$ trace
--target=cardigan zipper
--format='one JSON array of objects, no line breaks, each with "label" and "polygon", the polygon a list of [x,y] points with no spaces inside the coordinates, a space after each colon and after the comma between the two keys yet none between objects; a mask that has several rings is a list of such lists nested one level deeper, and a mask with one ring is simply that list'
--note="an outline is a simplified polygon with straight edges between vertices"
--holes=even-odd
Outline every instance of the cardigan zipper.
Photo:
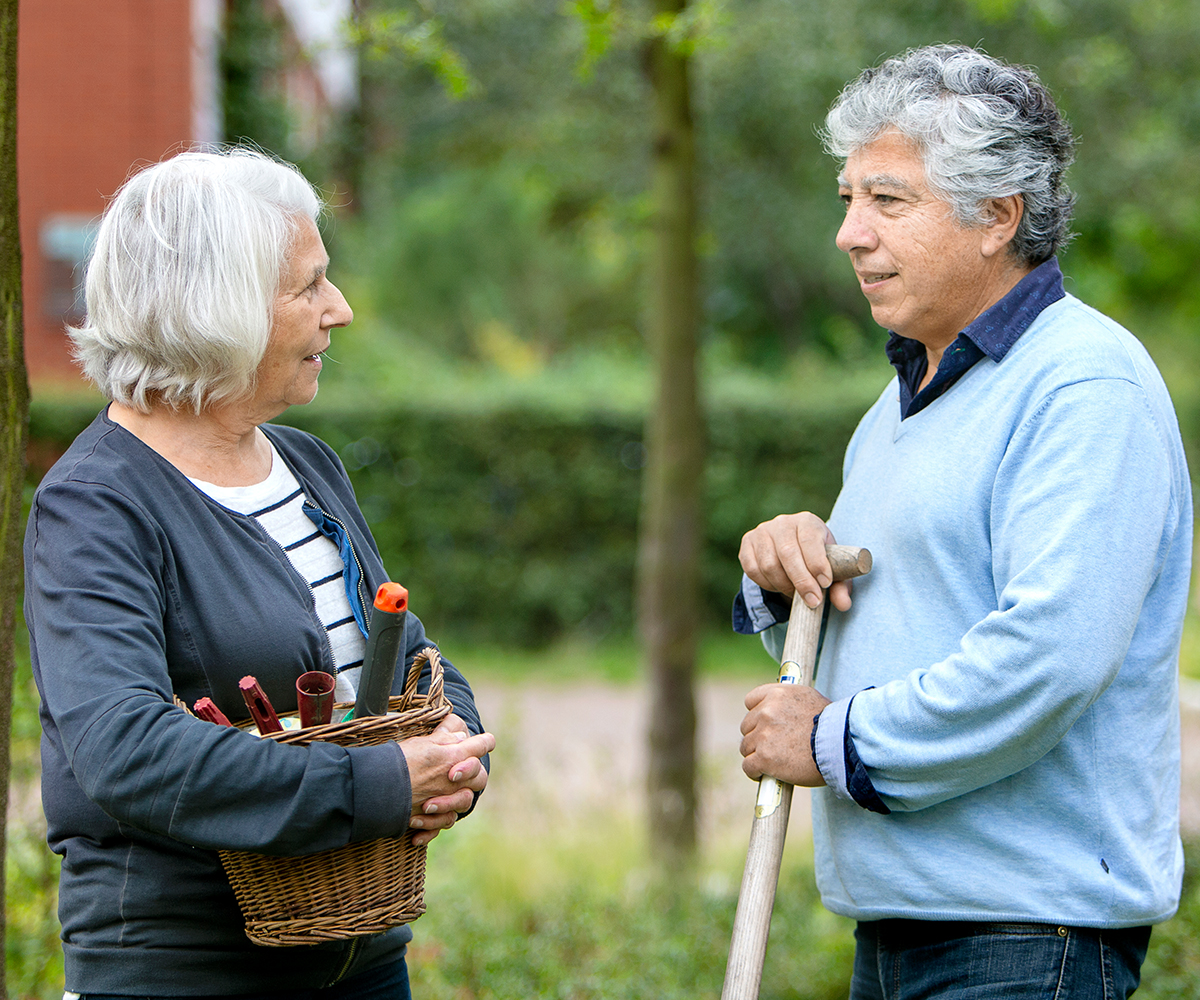
[{"label": "cardigan zipper", "polygon": [[344,962],[333,978],[326,984],[326,988],[341,982],[349,970],[355,957],[360,938],[356,937],[351,939],[350,947],[346,955]]}]

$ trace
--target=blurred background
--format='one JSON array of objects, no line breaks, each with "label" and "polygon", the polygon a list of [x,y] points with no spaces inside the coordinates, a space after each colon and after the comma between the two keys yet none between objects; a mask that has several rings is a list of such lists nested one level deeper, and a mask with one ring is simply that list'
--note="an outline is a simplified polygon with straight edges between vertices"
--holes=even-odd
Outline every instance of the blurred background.
[{"label": "blurred background", "polygon": [[[839,485],[842,450],[859,417],[891,377],[883,339],[833,238],[840,218],[833,163],[814,132],[841,87],[864,67],[914,45],[957,40],[1036,68],[1080,136],[1070,182],[1078,197],[1074,240],[1061,258],[1069,290],[1126,325],[1150,348],[1172,390],[1194,469],[1200,461],[1200,0],[840,0],[699,0],[679,24],[691,63],[699,218],[701,396],[708,435],[703,496],[700,786],[702,864],[686,890],[656,889],[639,820],[646,714],[634,600],[646,416],[654,388],[645,327],[651,227],[652,101],[645,62],[652,15],[632,0],[26,0],[20,6],[19,159],[27,359],[33,390],[28,490],[102,405],[71,364],[62,327],[80,316],[82,267],[97,217],[131,168],[197,142],[251,142],[300,165],[326,196],[330,272],[356,310],[354,325],[335,334],[317,401],[281,418],[319,434],[342,455],[390,571],[408,586],[426,628],[479,686],[526,782],[497,774],[495,818],[477,817],[431,850],[430,913],[418,924],[413,971],[423,997],[718,996],[749,815],[749,785],[734,783],[740,692],[774,676],[757,643],[727,636],[740,534],[768,516],[804,508],[827,514]],[[25,661],[18,675],[10,836],[7,963],[13,996],[54,996],[62,987],[52,900],[57,862],[42,844],[36,793],[36,698]],[[802,816],[796,817],[763,996],[844,996],[849,929],[814,903]],[[1195,996],[1200,988],[1200,910],[1190,877],[1182,915],[1157,933],[1141,996]],[[589,754],[567,760],[579,789],[536,765],[562,749],[546,736],[567,706],[596,723]],[[1200,680],[1200,631],[1193,611],[1183,649],[1186,735],[1193,678]],[[517,804],[541,808],[535,831]],[[572,824],[554,813],[572,801]]]}]

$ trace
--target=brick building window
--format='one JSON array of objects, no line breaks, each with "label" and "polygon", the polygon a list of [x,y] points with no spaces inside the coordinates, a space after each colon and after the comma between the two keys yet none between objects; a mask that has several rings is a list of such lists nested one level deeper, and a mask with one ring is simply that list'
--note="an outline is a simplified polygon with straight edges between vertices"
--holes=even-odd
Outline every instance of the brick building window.
[{"label": "brick building window", "polygon": [[41,224],[39,238],[44,279],[42,309],[45,318],[57,326],[81,323],[85,314],[84,281],[86,261],[95,237],[98,219],[92,216],[76,214],[54,214],[46,217]]}]

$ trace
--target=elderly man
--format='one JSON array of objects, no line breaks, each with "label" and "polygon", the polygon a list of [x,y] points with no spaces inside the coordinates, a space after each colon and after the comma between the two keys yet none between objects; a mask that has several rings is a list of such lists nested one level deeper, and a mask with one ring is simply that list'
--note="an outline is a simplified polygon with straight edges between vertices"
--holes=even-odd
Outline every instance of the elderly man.
[{"label": "elderly man", "polygon": [[[1072,199],[1062,175],[1071,159],[1072,135],[1047,92],[1029,71],[962,46],[925,47],[866,71],[843,92],[826,119],[826,148],[845,162],[838,183],[846,214],[836,244],[848,254],[876,321],[891,331],[886,351],[898,374],[859,425],[846,452],[843,488],[827,524],[811,513],[781,515],[745,534],[739,558],[745,571],[734,627],[762,633],[778,656],[790,595],[815,605],[831,574],[823,544],[836,539],[869,548],[875,558],[872,575],[857,581],[851,613],[830,615],[817,677],[817,688],[764,684],[746,696],[743,769],[814,787],[814,843],[823,902],[832,910],[858,920],[852,998],[1127,997],[1136,988],[1152,923],[1171,917],[1179,898],[1177,658],[1189,580],[1192,523],[1189,477],[1169,394],[1148,355],[1133,336],[1065,291],[1055,255],[1066,239]],[[846,583],[829,588],[838,611],[850,611]]]}]

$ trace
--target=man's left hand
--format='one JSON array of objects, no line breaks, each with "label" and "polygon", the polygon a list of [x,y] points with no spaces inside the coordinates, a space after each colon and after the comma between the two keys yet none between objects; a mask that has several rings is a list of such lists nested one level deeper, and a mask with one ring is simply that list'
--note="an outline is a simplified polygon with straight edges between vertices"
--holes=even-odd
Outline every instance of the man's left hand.
[{"label": "man's left hand", "polygon": [[742,766],[747,776],[756,780],[765,775],[796,785],[811,787],[823,786],[825,782],[812,757],[810,741],[814,718],[830,701],[813,688],[791,684],[772,683],[756,687],[746,697],[745,702],[748,712],[740,727],[743,737],[740,750],[744,758]]}]

